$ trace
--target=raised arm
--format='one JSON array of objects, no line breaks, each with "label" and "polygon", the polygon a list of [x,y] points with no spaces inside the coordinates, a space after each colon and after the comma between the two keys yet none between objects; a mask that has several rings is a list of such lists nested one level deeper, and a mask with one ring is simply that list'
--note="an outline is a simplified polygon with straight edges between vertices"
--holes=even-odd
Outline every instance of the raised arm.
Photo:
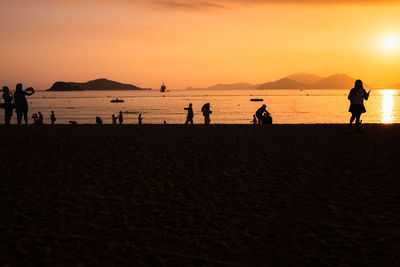
[{"label": "raised arm", "polygon": [[25,90],[25,94],[28,96],[30,96],[35,93],[35,90],[31,87],[30,87]]},{"label": "raised arm", "polygon": [[368,93],[364,92],[364,99],[367,100],[368,100],[371,90],[370,89]]}]

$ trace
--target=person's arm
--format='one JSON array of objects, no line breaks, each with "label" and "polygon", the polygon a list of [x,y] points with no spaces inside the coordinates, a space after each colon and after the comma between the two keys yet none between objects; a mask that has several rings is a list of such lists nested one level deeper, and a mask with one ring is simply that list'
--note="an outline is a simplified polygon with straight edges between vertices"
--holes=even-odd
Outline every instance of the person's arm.
[{"label": "person's arm", "polygon": [[369,96],[371,91],[370,89],[368,93],[364,92],[364,99],[367,100],[369,99]]},{"label": "person's arm", "polygon": [[351,100],[352,98],[352,96],[353,90],[351,90],[348,96],[348,100]]},{"label": "person's arm", "polygon": [[27,89],[26,88],[25,93],[28,97],[29,96],[33,95],[35,92],[35,90],[31,87]]},{"label": "person's arm", "polygon": [[189,108],[184,108],[184,110],[189,110]]}]

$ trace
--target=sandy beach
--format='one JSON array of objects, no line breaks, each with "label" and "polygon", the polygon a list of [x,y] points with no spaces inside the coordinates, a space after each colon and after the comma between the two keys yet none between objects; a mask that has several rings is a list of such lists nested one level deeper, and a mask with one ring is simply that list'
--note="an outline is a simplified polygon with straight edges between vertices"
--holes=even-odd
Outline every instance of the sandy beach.
[{"label": "sandy beach", "polygon": [[1,160],[0,165],[0,265],[73,265],[78,264],[115,265],[206,266],[210,265],[247,266],[306,265],[381,265],[392,266],[400,264],[400,125],[362,125],[363,133],[348,131],[345,125],[274,125],[263,127],[255,127],[248,125],[196,125],[186,127],[182,125],[125,125],[121,126],[69,125],[20,127],[0,127]]}]

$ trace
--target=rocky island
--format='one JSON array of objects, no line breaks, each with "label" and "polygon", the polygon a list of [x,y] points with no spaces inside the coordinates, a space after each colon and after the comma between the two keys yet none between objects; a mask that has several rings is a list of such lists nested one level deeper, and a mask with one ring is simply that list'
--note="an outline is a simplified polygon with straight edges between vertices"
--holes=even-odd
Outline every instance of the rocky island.
[{"label": "rocky island", "polygon": [[53,84],[51,88],[46,91],[76,91],[97,90],[151,90],[147,88],[141,88],[134,85],[129,84],[125,84],[113,81],[103,78],[82,83],[70,82],[62,82],[60,81]]}]

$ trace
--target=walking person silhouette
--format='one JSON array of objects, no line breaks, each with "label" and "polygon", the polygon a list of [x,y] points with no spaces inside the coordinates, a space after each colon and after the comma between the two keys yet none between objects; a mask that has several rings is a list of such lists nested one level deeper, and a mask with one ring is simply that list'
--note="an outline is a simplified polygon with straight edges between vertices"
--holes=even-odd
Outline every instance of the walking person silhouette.
[{"label": "walking person silhouette", "polygon": [[13,98],[13,97],[12,93],[9,92],[9,88],[6,86],[4,86],[3,89],[3,93],[4,107],[3,105],[5,112],[5,123],[6,125],[10,125],[12,115],[14,107],[13,102],[12,104]]},{"label": "walking person silhouette", "polygon": [[30,96],[35,93],[34,89],[31,87],[27,88],[26,91],[22,90],[22,84],[20,83],[16,85],[16,90],[14,94],[14,98],[17,116],[17,122],[19,126],[21,124],[22,116],[24,116],[25,125],[26,124],[28,124],[28,103],[26,99],[26,96]]},{"label": "walking person silhouette", "polygon": [[193,119],[194,115],[192,105],[192,103],[189,103],[189,107],[183,109],[186,110],[187,110],[187,118],[185,124],[185,125],[189,123],[192,124],[193,124]]},{"label": "walking person silhouette", "polygon": [[210,103],[205,103],[207,104],[204,104],[201,110],[203,113],[205,124],[206,125],[210,124],[210,114],[212,114],[212,111],[210,109]]},{"label": "walking person silhouette", "polygon": [[352,127],[352,123],[356,120],[356,131],[361,132],[359,128],[360,124],[360,120],[361,114],[366,112],[366,110],[363,104],[364,100],[368,100],[371,90],[367,93],[365,89],[363,88],[363,84],[361,80],[356,80],[355,85],[355,86],[350,92],[348,96],[348,100],[350,100],[350,106],[349,110],[352,114],[348,128],[350,129]]}]

